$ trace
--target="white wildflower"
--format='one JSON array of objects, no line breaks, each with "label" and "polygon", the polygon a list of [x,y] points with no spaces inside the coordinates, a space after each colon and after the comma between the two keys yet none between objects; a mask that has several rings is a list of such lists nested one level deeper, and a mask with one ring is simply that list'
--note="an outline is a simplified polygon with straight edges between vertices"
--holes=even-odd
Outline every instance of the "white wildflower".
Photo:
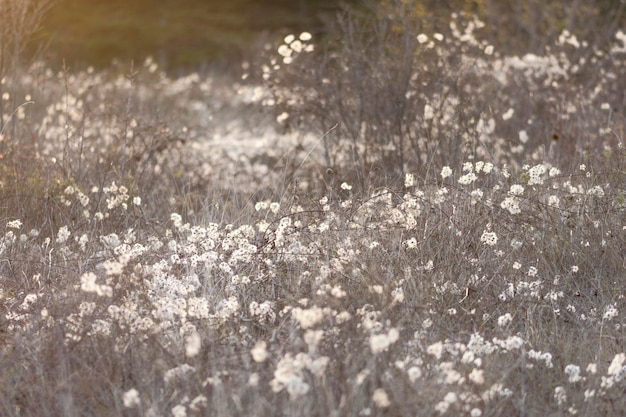
[{"label": "white wildflower", "polygon": [[57,234],[56,242],[62,244],[66,243],[69,238],[71,234],[71,232],[69,231],[67,226],[62,226],[59,230]]},{"label": "white wildflower", "polygon": [[558,406],[563,404],[567,401],[567,397],[566,392],[564,388],[560,386],[559,386],[555,388],[554,393],[554,397],[557,402]]},{"label": "white wildflower", "polygon": [[187,417],[186,408],[184,405],[179,404],[174,407],[173,407],[171,411],[173,417]]},{"label": "white wildflower", "polygon": [[517,197],[513,196],[509,196],[502,201],[500,205],[501,208],[507,210],[511,214],[518,214],[522,211],[521,210],[519,206],[519,200]]},{"label": "white wildflower", "polygon": [[267,359],[269,355],[266,349],[268,344],[264,341],[257,341],[257,342],[251,351],[251,353],[252,357],[255,362],[263,362]]},{"label": "white wildflower", "polygon": [[568,376],[568,382],[572,383],[580,381],[582,379],[580,375],[580,367],[576,365],[570,364],[569,364],[565,367],[564,371]]},{"label": "white wildflower", "polygon": [[452,169],[448,166],[444,166],[441,171],[441,174],[440,174],[443,179],[450,177],[452,174]]},{"label": "white wildflower", "polygon": [[511,323],[512,319],[512,317],[510,313],[507,313],[499,317],[498,318],[498,324],[500,327],[504,327]]},{"label": "white wildflower", "polygon": [[525,130],[521,130],[518,134],[518,135],[520,142],[524,144],[527,143],[527,142],[529,138],[527,133]]},{"label": "white wildflower", "polygon": [[497,244],[497,240],[498,240],[497,236],[495,232],[485,231],[484,230],[482,235],[480,239],[482,243],[488,246],[493,246]]},{"label": "white wildflower", "polygon": [[17,220],[10,221],[6,223],[6,228],[20,229],[20,228],[22,225],[22,223],[20,219],[15,219]]},{"label": "white wildflower", "polygon": [[414,367],[409,368],[407,372],[409,377],[409,380],[413,383],[417,380],[422,376],[422,372],[420,368],[416,366],[412,366]]},{"label": "white wildflower", "polygon": [[405,176],[404,186],[407,188],[411,187],[415,185],[415,176],[411,173],[406,173]]},{"label": "white wildflower", "polygon": [[302,309],[299,307],[294,308],[292,311],[293,316],[299,323],[301,328],[305,329],[313,327],[317,324],[323,320],[324,314],[322,308],[314,306],[308,309]]},{"label": "white wildflower", "polygon": [[379,388],[375,390],[373,394],[372,399],[376,406],[380,408],[384,408],[389,407],[391,403],[387,394],[383,389]]},{"label": "white wildflower", "polygon": [[482,385],[483,384],[485,379],[484,376],[484,370],[475,368],[472,371],[469,375],[469,380],[478,385]]},{"label": "white wildflower", "polygon": [[514,195],[520,195],[524,192],[524,188],[522,185],[518,184],[514,184],[510,187],[509,194]]},{"label": "white wildflower", "polygon": [[386,350],[389,346],[397,341],[399,337],[399,333],[397,329],[392,329],[386,334],[371,335],[370,340],[370,346],[372,353],[377,354]]},{"label": "white wildflower", "polygon": [[413,249],[417,248],[418,243],[416,238],[415,237],[411,237],[413,238],[408,239],[403,242],[403,246],[404,246],[408,249]]},{"label": "white wildflower", "polygon": [[477,178],[476,174],[472,172],[469,172],[459,178],[458,183],[464,185],[468,185],[474,182]]},{"label": "white wildflower", "polygon": [[610,320],[617,316],[619,313],[615,305],[610,305],[605,307],[605,310],[603,316],[603,320]]},{"label": "white wildflower", "polygon": [[125,407],[130,408],[137,407],[140,403],[140,399],[138,391],[134,388],[131,389],[123,393],[122,398],[123,403]]},{"label": "white wildflower", "polygon": [[197,356],[200,351],[201,347],[201,338],[198,332],[195,331],[187,336],[186,341],[185,352],[187,357],[192,357]]}]

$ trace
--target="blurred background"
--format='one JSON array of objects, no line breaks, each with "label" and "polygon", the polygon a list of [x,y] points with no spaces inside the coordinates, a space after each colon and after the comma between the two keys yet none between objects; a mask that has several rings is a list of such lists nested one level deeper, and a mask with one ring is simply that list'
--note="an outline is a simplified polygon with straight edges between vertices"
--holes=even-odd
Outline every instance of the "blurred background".
[{"label": "blurred background", "polygon": [[16,31],[29,32],[24,26],[12,29],[3,23],[15,21],[15,17],[5,17],[16,3],[29,4],[28,8],[33,10],[43,4],[48,9],[29,44],[30,57],[44,53],[47,64],[54,67],[65,63],[75,69],[86,66],[105,67],[115,58],[123,62],[141,62],[150,55],[164,68],[171,72],[200,70],[203,66],[237,62],[253,53],[267,41],[274,40],[289,33],[306,30],[317,35],[324,33],[343,5],[355,6],[365,11],[372,4],[381,4],[397,10],[399,5],[421,20],[426,32],[445,29],[452,13],[466,12],[480,17],[487,25],[481,36],[501,50],[512,54],[541,53],[564,29],[601,49],[607,38],[626,25],[625,12],[626,0],[342,0],[105,0],[0,0],[0,31],[4,38],[11,39]]},{"label": "blurred background", "polygon": [[232,0],[226,1],[198,0],[57,0],[45,16],[36,37],[39,45],[46,44],[45,53],[48,61],[58,65],[64,58],[68,64],[75,66],[92,65],[98,67],[107,65],[115,58],[122,60],[142,60],[149,54],[163,67],[169,69],[193,69],[220,61],[236,61],[266,38],[294,31],[306,30],[312,32],[322,30],[324,20],[330,18],[338,9],[340,2],[336,0]]}]

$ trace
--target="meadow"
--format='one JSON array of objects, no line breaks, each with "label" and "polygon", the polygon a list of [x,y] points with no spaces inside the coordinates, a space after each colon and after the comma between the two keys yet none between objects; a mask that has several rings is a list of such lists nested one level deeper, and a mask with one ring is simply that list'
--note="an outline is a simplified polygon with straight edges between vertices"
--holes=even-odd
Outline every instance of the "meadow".
[{"label": "meadow", "polygon": [[[620,416],[626,408],[625,292],[626,288],[626,178],[625,129],[626,33],[617,30],[602,48],[588,44],[565,30],[543,54],[510,55],[479,39],[482,22],[468,15],[455,15],[445,32],[424,33],[394,26],[403,16],[388,16],[387,24],[365,22],[380,42],[365,50],[357,37],[344,36],[328,49],[307,32],[291,34],[228,74],[217,71],[170,78],[152,58],[137,66],[121,63],[104,70],[53,71],[40,61],[20,71],[6,71],[2,77],[0,149],[0,415],[8,416]],[[351,34],[351,21],[340,26]]]}]

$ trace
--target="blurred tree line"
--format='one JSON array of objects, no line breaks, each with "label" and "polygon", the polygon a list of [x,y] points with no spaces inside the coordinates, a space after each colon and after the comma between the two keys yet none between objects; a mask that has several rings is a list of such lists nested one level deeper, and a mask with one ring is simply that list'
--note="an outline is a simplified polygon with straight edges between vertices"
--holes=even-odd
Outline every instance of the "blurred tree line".
[{"label": "blurred tree line", "polygon": [[77,65],[108,65],[114,57],[122,60],[141,59],[148,55],[155,57],[162,66],[171,68],[194,66],[219,59],[236,60],[264,34],[281,33],[291,30],[305,30],[315,31],[321,29],[323,21],[336,11],[340,2],[335,0],[231,0],[227,2],[210,0],[55,0],[54,5],[46,16],[37,35],[39,42],[48,42],[48,57],[57,63],[62,59]]},{"label": "blurred tree line", "polygon": [[[49,63],[58,65],[65,59],[71,66],[108,65],[113,58],[142,60],[146,55],[152,55],[164,66],[169,68],[194,67],[220,59],[236,61],[248,52],[262,36],[272,34],[280,35],[290,31],[305,30],[319,34],[324,33],[326,25],[346,5],[356,6],[367,13],[372,3],[381,3],[396,11],[400,5],[408,15],[421,21],[425,31],[436,31],[447,26],[452,13],[463,12],[478,15],[486,25],[481,35],[500,50],[512,53],[540,52],[565,29],[579,38],[599,47],[619,28],[625,25],[626,0],[343,0],[232,0],[225,2],[209,0],[50,0],[52,6],[44,18],[33,43],[36,47],[46,46]],[[11,1],[1,0],[0,8],[6,8]],[[11,26],[6,22],[2,22],[3,29]],[[31,52],[39,49],[31,46]]]}]

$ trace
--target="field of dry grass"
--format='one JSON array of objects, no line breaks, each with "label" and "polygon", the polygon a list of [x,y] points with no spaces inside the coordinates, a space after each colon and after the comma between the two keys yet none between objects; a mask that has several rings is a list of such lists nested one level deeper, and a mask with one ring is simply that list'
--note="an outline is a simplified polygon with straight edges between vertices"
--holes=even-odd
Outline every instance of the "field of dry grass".
[{"label": "field of dry grass", "polygon": [[[601,52],[565,32],[543,55],[510,56],[475,37],[481,22],[459,15],[446,33],[385,33],[385,46],[362,58],[354,50],[355,38],[328,51],[306,32],[291,35],[256,62],[246,63],[236,72],[169,78],[153,60],[101,70],[54,72],[41,62],[18,72],[5,71],[1,86],[0,177],[0,414],[7,416],[565,416],[619,416],[625,408],[626,172],[624,98],[626,35],[619,30]],[[393,57],[407,59],[398,73]]]}]

